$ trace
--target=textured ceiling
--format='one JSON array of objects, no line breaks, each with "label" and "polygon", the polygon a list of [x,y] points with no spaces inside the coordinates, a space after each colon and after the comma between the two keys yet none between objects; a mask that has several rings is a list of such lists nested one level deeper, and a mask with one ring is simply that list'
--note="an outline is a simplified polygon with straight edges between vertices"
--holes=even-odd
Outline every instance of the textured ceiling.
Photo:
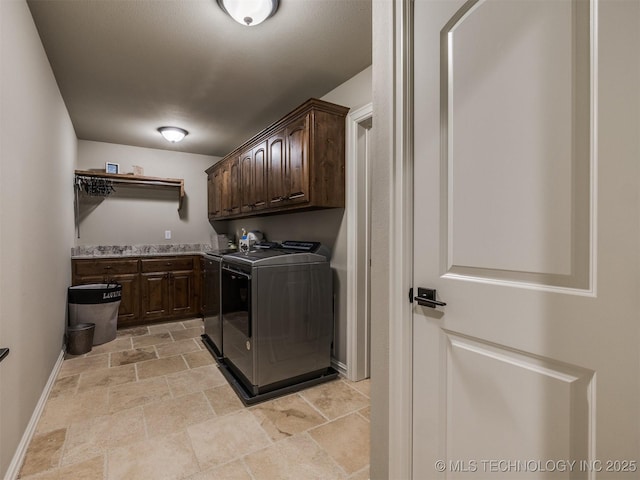
[{"label": "textured ceiling", "polygon": [[[80,139],[222,156],[309,98],[322,96],[371,64],[371,0],[282,0],[275,16],[255,27],[244,27],[236,23],[219,8],[215,0],[27,0],[79,140]],[[178,126],[189,131],[189,136],[180,144],[168,144],[156,130],[162,125]]]}]

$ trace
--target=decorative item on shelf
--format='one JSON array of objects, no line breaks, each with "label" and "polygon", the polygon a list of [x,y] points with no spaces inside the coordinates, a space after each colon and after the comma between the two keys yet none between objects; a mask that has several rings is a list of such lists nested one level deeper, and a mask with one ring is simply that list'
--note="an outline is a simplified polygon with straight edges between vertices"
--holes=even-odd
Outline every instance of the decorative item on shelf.
[{"label": "decorative item on shelf", "polygon": [[144,171],[143,167],[136,165],[134,165],[132,166],[133,170],[133,174],[137,176],[142,176],[144,175]]},{"label": "decorative item on shelf", "polygon": [[105,167],[105,172],[109,174],[118,174],[120,169],[119,168],[119,164],[110,162],[106,162]]}]

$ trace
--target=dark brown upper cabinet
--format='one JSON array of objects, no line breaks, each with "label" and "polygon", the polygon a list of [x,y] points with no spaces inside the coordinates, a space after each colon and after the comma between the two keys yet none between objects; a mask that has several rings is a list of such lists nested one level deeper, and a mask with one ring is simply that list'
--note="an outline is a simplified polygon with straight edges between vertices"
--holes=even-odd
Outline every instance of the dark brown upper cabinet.
[{"label": "dark brown upper cabinet", "polygon": [[258,134],[208,169],[208,211],[210,220],[219,220],[310,209],[344,207],[345,189],[345,118],[348,108],[315,99],[310,99],[281,119]]},{"label": "dark brown upper cabinet", "polygon": [[265,141],[255,147],[240,154],[241,201],[241,205],[240,209],[242,213],[253,212],[263,209],[267,206],[267,142]]}]

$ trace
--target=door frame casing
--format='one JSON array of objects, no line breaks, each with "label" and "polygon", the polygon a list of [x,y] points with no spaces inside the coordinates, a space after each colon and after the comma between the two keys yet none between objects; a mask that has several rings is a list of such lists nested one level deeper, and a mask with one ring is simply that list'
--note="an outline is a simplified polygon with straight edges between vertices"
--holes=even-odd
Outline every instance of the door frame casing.
[{"label": "door frame casing", "polygon": [[413,165],[414,161],[413,140],[413,18],[413,0],[393,0],[392,40],[394,44],[393,90],[391,111],[393,128],[391,169],[392,177],[390,184],[391,192],[389,253],[389,417],[389,478],[413,478],[412,466],[413,458],[412,424],[413,345],[412,305],[407,297],[413,281]]},{"label": "door frame casing", "polygon": [[[368,180],[360,178],[361,174],[358,164],[364,155],[366,163],[370,161],[368,152],[362,152],[358,136],[363,124],[373,119],[373,104],[369,103],[349,113],[347,117],[347,175],[349,187],[347,191],[346,207],[347,221],[347,328],[347,377],[352,381],[357,381],[368,377],[370,369],[367,360],[369,348],[367,339],[369,328],[366,316],[367,312],[359,308],[360,298],[359,292],[361,285],[359,281],[369,273],[368,258],[363,263],[361,247],[363,242],[367,245],[369,241],[369,229],[363,232],[358,229],[361,211],[359,207],[362,201],[371,202],[366,190]],[[364,180],[365,186],[365,192],[360,187]],[[365,175],[369,168],[368,164],[365,168]],[[364,253],[368,253],[368,248],[366,248]]]},{"label": "door frame casing", "polygon": [[372,138],[372,151],[371,324],[371,451],[370,478],[412,479],[412,309],[407,297],[412,281],[413,233],[412,138],[413,86],[412,46],[413,5],[411,0],[387,0],[372,2],[373,40],[373,104],[376,126]]}]

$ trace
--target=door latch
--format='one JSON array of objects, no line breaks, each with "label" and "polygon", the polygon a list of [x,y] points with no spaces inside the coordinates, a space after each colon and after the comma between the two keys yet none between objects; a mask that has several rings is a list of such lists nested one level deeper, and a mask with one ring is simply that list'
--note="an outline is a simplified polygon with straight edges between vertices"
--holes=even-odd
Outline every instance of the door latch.
[{"label": "door latch", "polygon": [[[412,298],[420,305],[425,306],[431,308],[442,307],[447,305],[447,303],[436,300],[436,290],[418,287],[418,295]],[[410,295],[413,296],[413,289],[410,290]]]}]

